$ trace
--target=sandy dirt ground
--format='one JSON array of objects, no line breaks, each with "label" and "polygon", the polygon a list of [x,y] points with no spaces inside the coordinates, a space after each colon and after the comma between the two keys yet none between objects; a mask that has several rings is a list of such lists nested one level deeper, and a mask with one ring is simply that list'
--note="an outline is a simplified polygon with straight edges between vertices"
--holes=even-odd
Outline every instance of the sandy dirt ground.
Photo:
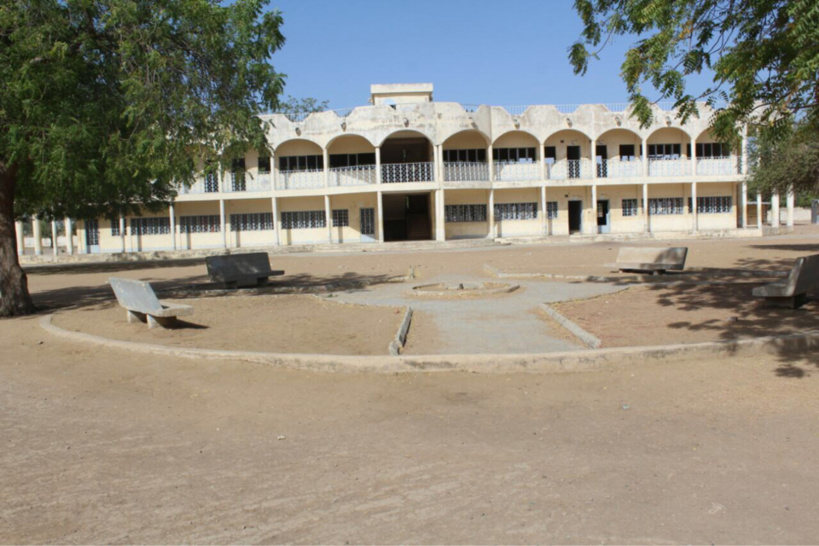
[{"label": "sandy dirt ground", "polygon": [[[647,363],[590,373],[489,375],[458,373],[383,375],[306,373],[237,362],[178,359],[82,345],[49,337],[32,317],[0,322],[0,543],[805,543],[815,543],[819,528],[816,510],[819,485],[819,355],[760,354],[749,358],[704,358]],[[306,285],[341,278],[369,278],[402,273],[415,264],[421,277],[462,270],[480,276],[487,261],[505,269],[558,271],[585,269],[559,260],[613,260],[617,245],[523,246],[443,252],[294,255],[277,257],[274,263]],[[113,274],[149,280],[161,288],[205,281],[200,262],[44,268],[29,271],[37,304],[62,313],[111,301],[104,279]],[[749,240],[691,241],[691,258],[710,253],[714,261],[696,258],[702,266],[784,268],[797,256],[819,252],[819,234],[807,229],[792,236]],[[678,336],[709,318],[674,319],[692,324],[670,329]],[[665,295],[671,307],[686,303],[682,295]],[[620,319],[624,330],[639,318],[631,312]],[[722,311],[705,297],[700,305],[710,307],[718,320]],[[662,294],[646,289],[646,305]]]},{"label": "sandy dirt ground", "polygon": [[115,303],[105,303],[56,313],[53,324],[68,330],[83,332],[106,338],[179,347],[191,347],[222,350],[238,350],[281,353],[312,353],[350,355],[388,355],[388,344],[394,337],[403,317],[404,308],[384,308],[335,303],[332,299],[322,299],[309,295],[254,295],[246,296],[191,298],[177,301],[194,307],[194,315],[178,320],[178,324],[170,329],[149,329],[142,323],[128,324],[124,310]]}]

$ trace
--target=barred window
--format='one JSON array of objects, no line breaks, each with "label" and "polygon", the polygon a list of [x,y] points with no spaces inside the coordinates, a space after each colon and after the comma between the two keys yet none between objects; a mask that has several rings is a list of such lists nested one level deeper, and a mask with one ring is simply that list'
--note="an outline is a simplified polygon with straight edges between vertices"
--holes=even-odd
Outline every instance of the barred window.
[{"label": "barred window", "polygon": [[195,216],[180,216],[180,233],[217,233],[221,231],[221,223],[219,215],[199,215]]},{"label": "barred window", "polygon": [[347,209],[336,209],[332,211],[332,217],[333,227],[345,227],[349,226],[349,215]]},{"label": "barred window", "polygon": [[320,210],[314,211],[305,211],[281,212],[281,225],[282,229],[301,229],[322,228],[326,227],[325,211]]},{"label": "barred window", "polygon": [[120,236],[120,230],[119,219],[117,218],[112,218],[108,221],[110,221],[111,232],[111,236]]},{"label": "barred window", "polygon": [[272,213],[243,213],[241,214],[230,214],[231,231],[236,232],[255,231],[274,230]]},{"label": "barred window", "polygon": [[[732,208],[732,196],[715,196],[711,197],[697,197],[697,210],[698,214],[709,214],[730,213]],[[692,212],[692,208],[691,197],[688,200],[688,205],[689,213]]]},{"label": "barred window", "polygon": [[167,217],[149,217],[145,218],[131,218],[131,231],[133,235],[159,235],[170,234],[170,219]]},{"label": "barred window", "polygon": [[675,197],[673,198],[653,198],[649,199],[649,213],[652,215],[666,215],[683,214],[683,197]]},{"label": "barred window", "polygon": [[487,206],[483,204],[467,204],[465,205],[445,205],[445,222],[449,223],[466,222],[485,222],[487,219]]},{"label": "barred window", "polygon": [[537,219],[537,203],[532,202],[530,203],[503,203],[494,205],[494,217],[496,221],[503,220],[528,220]]},{"label": "barred window", "polygon": [[547,219],[556,219],[558,216],[558,202],[554,201],[550,201],[552,202],[547,202]]},{"label": "barred window", "polygon": [[219,188],[218,177],[216,173],[210,172],[212,173],[206,173],[204,177],[205,193],[215,193],[219,192]]},{"label": "barred window", "polygon": [[635,197],[635,199],[622,199],[622,216],[626,217],[638,215],[638,201]]}]

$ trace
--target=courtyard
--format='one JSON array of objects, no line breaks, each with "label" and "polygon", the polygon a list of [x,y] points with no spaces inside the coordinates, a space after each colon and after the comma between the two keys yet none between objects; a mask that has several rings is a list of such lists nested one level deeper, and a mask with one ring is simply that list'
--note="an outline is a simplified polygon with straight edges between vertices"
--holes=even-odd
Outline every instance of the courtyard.
[{"label": "courtyard", "polygon": [[[741,356],[681,356],[582,373],[317,373],[232,360],[198,360],[146,354],[62,340],[41,329],[37,317],[0,321],[0,427],[4,435],[0,458],[0,543],[63,542],[529,543],[812,542],[819,531],[814,514],[818,475],[813,458],[819,443],[816,352],[789,354],[773,351]],[[390,360],[386,348],[407,304],[415,308],[406,354],[582,350],[582,346],[556,324],[532,310],[545,301],[602,341],[602,347],[647,346],[743,339],[818,329],[815,300],[797,311],[764,308],[749,293],[768,278],[741,275],[743,271],[786,271],[797,257],[819,253],[819,228],[799,225],[794,233],[778,237],[637,242],[647,246],[689,246],[687,283],[634,279],[609,267],[621,242],[541,244],[363,252],[272,254],[273,267],[286,270],[279,293],[184,297],[196,310],[181,329],[161,331],[126,322],[105,281],[113,275],[150,281],[158,291],[207,284],[202,260],[39,266],[28,270],[34,301],[62,328],[115,339],[172,346],[365,356]],[[413,286],[458,280],[517,283],[519,290],[486,298],[446,300],[408,296]],[[346,283],[357,287],[323,292],[321,286]],[[411,272],[414,277],[401,283],[383,281]]]}]

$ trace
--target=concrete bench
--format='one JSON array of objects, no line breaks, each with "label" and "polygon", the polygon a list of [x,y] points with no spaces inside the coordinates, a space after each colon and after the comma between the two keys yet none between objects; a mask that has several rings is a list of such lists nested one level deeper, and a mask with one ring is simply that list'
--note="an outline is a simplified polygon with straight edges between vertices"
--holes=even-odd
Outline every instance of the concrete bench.
[{"label": "concrete bench", "polygon": [[164,303],[159,301],[149,283],[143,281],[111,277],[109,282],[120,305],[127,310],[127,317],[129,324],[138,321],[148,323],[149,329],[158,326],[166,328],[174,324],[177,316],[184,316],[193,314],[192,306]]},{"label": "concrete bench", "polygon": [[667,271],[680,271],[684,269],[688,248],[684,247],[659,248],[645,247],[620,247],[615,265],[620,271],[648,273],[663,273]]},{"label": "concrete bench", "polygon": [[284,275],[284,271],[270,269],[269,257],[265,252],[216,256],[206,257],[206,265],[210,281],[223,283],[227,287],[236,288],[234,287],[262,286],[266,285],[270,276]]},{"label": "concrete bench", "polygon": [[753,289],[752,295],[766,298],[766,302],[774,306],[785,307],[795,309],[802,306],[808,301],[807,294],[819,279],[819,254],[806,257],[798,258],[785,281],[768,284]]}]

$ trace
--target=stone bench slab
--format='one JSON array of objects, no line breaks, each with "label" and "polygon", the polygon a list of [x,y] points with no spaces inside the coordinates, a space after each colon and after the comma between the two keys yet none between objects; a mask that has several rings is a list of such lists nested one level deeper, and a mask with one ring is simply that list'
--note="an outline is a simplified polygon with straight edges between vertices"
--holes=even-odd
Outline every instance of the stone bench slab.
[{"label": "stone bench slab", "polygon": [[168,327],[175,323],[176,317],[192,315],[194,310],[192,306],[159,301],[150,283],[142,281],[115,277],[110,277],[109,282],[120,306],[126,309],[128,322],[147,322],[150,328],[157,326]]},{"label": "stone bench slab", "polygon": [[777,282],[754,288],[751,293],[755,296],[766,298],[768,303],[777,306],[784,306],[792,308],[797,308],[807,302],[807,294],[819,280],[819,254],[810,256],[798,258],[790,271],[787,279],[782,282]]},{"label": "stone bench slab", "polygon": [[212,256],[206,258],[206,263],[209,279],[214,282],[222,283],[226,286],[264,286],[268,281],[269,277],[284,275],[284,270],[270,270],[269,256],[266,252],[243,254]]},{"label": "stone bench slab", "polygon": [[680,271],[684,269],[688,248],[684,247],[657,248],[635,247],[620,247],[614,266],[621,271],[640,271],[651,272]]}]

